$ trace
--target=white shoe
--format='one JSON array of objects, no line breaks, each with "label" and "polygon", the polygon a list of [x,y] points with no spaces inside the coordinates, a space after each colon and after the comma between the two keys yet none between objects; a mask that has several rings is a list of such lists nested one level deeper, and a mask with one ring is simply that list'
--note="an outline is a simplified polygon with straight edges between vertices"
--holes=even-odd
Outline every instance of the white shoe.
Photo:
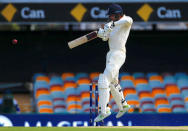
[{"label": "white shoe", "polygon": [[123,110],[121,110],[117,113],[116,118],[120,118],[122,116],[127,112],[128,112],[129,108],[130,110],[130,105],[128,104],[123,106]]},{"label": "white shoe", "polygon": [[110,108],[107,108],[107,110],[105,114],[101,113],[94,119],[94,122],[98,122],[101,121],[107,117],[111,115],[111,113]]}]

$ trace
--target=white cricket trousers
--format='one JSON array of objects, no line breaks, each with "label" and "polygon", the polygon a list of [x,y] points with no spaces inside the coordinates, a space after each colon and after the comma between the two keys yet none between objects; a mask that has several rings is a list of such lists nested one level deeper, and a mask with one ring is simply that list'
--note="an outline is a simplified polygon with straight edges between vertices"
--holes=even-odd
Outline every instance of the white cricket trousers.
[{"label": "white cricket trousers", "polygon": [[112,81],[113,82],[117,84],[118,84],[119,71],[123,64],[124,64],[126,56],[125,52],[117,50],[112,50],[108,52],[106,58],[106,67],[103,74],[106,76],[109,82],[109,85]]}]

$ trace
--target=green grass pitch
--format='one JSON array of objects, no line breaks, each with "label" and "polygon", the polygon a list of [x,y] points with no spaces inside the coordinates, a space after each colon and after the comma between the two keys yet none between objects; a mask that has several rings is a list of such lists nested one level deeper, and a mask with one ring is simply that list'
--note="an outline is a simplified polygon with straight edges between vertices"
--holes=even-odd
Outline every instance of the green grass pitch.
[{"label": "green grass pitch", "polygon": [[0,127],[0,131],[188,131],[188,127]]}]

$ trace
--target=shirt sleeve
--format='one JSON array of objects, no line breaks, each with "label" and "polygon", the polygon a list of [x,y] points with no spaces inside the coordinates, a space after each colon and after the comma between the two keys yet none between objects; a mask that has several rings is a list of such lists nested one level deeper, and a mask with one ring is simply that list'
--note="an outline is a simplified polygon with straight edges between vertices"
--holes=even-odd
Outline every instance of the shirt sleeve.
[{"label": "shirt sleeve", "polygon": [[121,24],[130,25],[128,26],[132,25],[133,21],[133,19],[131,17],[127,16],[125,16],[125,18],[118,21],[114,22],[115,25],[123,25]]}]

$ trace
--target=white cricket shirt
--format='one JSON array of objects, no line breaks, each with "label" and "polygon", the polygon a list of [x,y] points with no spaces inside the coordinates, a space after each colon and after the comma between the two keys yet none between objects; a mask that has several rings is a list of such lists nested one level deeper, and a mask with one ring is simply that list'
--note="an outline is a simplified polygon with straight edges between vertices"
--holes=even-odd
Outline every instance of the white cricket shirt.
[{"label": "white cricket shirt", "polygon": [[110,50],[118,50],[126,52],[125,43],[126,45],[127,38],[128,38],[132,23],[133,23],[133,21],[131,17],[124,15],[121,19],[115,22],[114,21],[114,25],[115,25],[113,29],[110,33],[109,38],[109,42],[108,40]]}]

